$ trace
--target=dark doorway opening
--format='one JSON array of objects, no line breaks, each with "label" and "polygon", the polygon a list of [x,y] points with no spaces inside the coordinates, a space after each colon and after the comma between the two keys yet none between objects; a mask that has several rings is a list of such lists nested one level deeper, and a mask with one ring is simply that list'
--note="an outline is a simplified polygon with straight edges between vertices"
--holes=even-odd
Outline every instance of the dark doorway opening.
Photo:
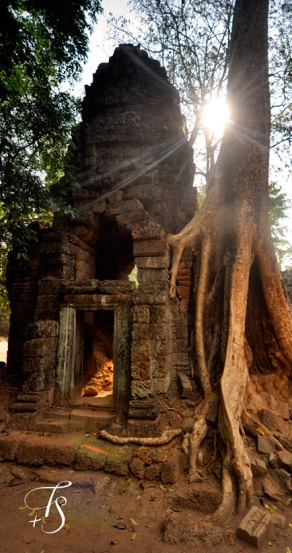
[{"label": "dark doorway opening", "polygon": [[101,398],[106,396],[113,395],[114,383],[114,310],[99,310],[97,311],[90,311],[84,312],[84,332],[83,365],[82,385],[81,396]]}]

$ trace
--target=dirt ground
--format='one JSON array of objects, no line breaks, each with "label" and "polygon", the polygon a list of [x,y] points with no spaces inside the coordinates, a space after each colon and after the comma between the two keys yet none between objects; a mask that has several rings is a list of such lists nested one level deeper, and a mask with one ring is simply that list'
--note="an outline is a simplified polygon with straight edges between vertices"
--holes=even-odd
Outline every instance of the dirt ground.
[{"label": "dirt ground", "polygon": [[[241,518],[236,517],[221,527],[216,527],[216,542],[220,533],[222,542],[215,544],[213,535],[214,525],[208,523],[208,516],[197,511],[174,507],[170,498],[187,486],[187,475],[182,476],[180,481],[172,485],[163,485],[158,481],[150,482],[107,474],[102,471],[94,472],[88,471],[84,472],[62,467],[28,467],[2,462],[0,466],[0,490],[1,494],[0,513],[0,553],[102,553],[114,552],[119,553],[198,553],[216,551],[216,553],[253,553],[256,549],[236,537],[235,532]],[[207,524],[204,540],[198,546],[181,543],[174,544],[166,543],[164,535],[165,522],[168,517],[182,517],[186,520],[189,527]],[[292,551],[292,531],[288,524],[292,519],[292,509],[278,506],[277,512],[285,515],[287,522],[283,529],[273,525],[258,551],[262,553],[269,552],[289,553],[288,546]],[[67,499],[58,501],[68,503],[60,505],[66,520],[64,527],[56,532],[62,521],[61,515],[53,503],[43,526],[41,521],[34,520],[45,515],[45,509],[33,513],[35,509],[46,506],[55,486],[62,481],[73,485],[56,491],[53,500],[59,495]],[[180,533],[178,528],[171,536],[180,540]],[[28,509],[24,504],[25,495],[32,490],[27,499]],[[255,497],[255,505],[260,506],[259,498]]]},{"label": "dirt ground", "polygon": [[[62,466],[57,464],[56,457],[46,461],[50,466],[38,463],[41,459],[27,461],[27,465],[4,461],[0,463],[0,553],[209,553],[292,553],[292,504],[288,506],[292,494],[286,495],[284,504],[263,494],[263,477],[254,477],[254,505],[265,512],[264,503],[269,506],[273,523],[258,549],[236,537],[236,531],[245,513],[217,526],[212,522],[212,513],[220,503],[221,493],[219,457],[208,471],[209,457],[213,455],[213,430],[207,441],[207,464],[202,473],[202,482],[189,484],[186,464],[188,458],[182,453],[181,435],[166,446],[146,448],[132,445],[129,466],[122,477],[114,474],[105,466],[103,470],[77,470],[78,466]],[[75,448],[85,441],[89,443],[90,452],[94,444],[106,453],[113,448],[108,442],[100,440],[96,434],[84,434],[80,444],[76,433],[55,437],[46,433],[28,432],[23,438],[33,446],[34,441],[48,443],[60,440],[65,449],[66,439],[76,441]],[[166,458],[171,459],[177,467],[175,483],[170,484],[162,481],[162,471],[156,470]],[[11,397],[3,384],[0,388],[0,411],[5,414],[16,391],[10,390]],[[2,422],[0,426],[0,455],[5,439],[12,439],[15,431]],[[255,450],[255,442],[248,440],[248,450]],[[50,497],[53,501],[49,513],[45,513]],[[273,479],[273,469],[268,466],[268,477]],[[62,482],[69,487],[54,490]],[[177,417],[175,408],[167,413]],[[142,460],[142,466],[140,478],[137,472]],[[277,515],[283,516],[282,523],[277,522]],[[63,512],[66,523],[58,530],[62,522]],[[58,507],[55,501],[59,496]],[[55,451],[59,451],[55,443]]]}]

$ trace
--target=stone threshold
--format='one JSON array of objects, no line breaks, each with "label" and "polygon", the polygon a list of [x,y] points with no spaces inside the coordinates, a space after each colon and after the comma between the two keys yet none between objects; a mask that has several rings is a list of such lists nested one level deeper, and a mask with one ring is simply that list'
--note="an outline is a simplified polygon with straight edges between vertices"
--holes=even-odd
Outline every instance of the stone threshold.
[{"label": "stone threshold", "polygon": [[67,466],[77,470],[104,470],[121,476],[125,476],[129,473],[128,465],[132,455],[133,446],[123,446],[122,451],[120,446],[115,445],[98,438],[97,433],[87,434],[82,431],[74,432],[67,434],[61,434],[44,432],[40,433],[29,431],[9,430],[1,431],[0,438],[0,462],[15,462],[19,464],[38,467],[45,466]]},{"label": "stone threshold", "polygon": [[116,417],[114,409],[110,407],[93,409],[91,408],[78,408],[74,407],[62,408],[55,407],[50,409],[42,409],[31,415],[28,426],[28,430],[39,432],[54,433],[64,433],[80,431],[93,432],[98,432],[114,422]]}]

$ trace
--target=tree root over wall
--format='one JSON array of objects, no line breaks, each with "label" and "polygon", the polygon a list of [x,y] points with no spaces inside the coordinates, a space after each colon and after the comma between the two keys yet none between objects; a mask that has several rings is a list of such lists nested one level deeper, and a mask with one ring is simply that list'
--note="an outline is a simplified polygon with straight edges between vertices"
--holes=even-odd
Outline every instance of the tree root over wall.
[{"label": "tree root over wall", "polygon": [[[246,321],[247,306],[253,305],[253,301],[248,301],[252,265],[256,266],[264,297],[263,315],[269,324],[270,342],[265,343],[269,364],[273,367],[275,380],[283,378],[283,371],[290,373],[292,364],[291,318],[281,283],[281,279],[271,240],[258,239],[258,235],[267,237],[267,232],[255,226],[248,201],[234,209],[231,234],[228,228],[223,240],[230,246],[218,257],[218,241],[222,240],[218,231],[222,224],[214,198],[215,188],[207,197],[202,209],[178,236],[169,236],[169,243],[173,252],[173,260],[171,284],[171,293],[174,298],[177,269],[184,247],[191,247],[197,255],[199,267],[195,294],[194,353],[194,364],[196,368],[196,375],[204,394],[204,399],[196,411],[193,432],[184,442],[184,450],[189,453],[190,482],[197,480],[197,462],[200,446],[207,433],[206,415],[214,398],[214,394],[220,385],[220,403],[218,429],[222,459],[222,477],[223,501],[214,518],[223,520],[232,514],[235,506],[239,512],[252,501],[252,475],[249,458],[244,446],[243,417],[255,421],[257,411],[266,406],[254,389],[249,370],[255,373],[258,367],[254,367],[252,351],[247,342]],[[284,449],[276,438],[266,429],[266,434],[271,436],[279,449]],[[213,308],[221,295],[221,310]],[[216,363],[223,368],[219,378]],[[254,317],[252,312],[249,319],[251,325]],[[215,320],[221,316],[221,326]],[[220,339],[216,336],[220,327]],[[221,278],[221,288],[217,285]],[[261,358],[257,351],[257,359]]]}]

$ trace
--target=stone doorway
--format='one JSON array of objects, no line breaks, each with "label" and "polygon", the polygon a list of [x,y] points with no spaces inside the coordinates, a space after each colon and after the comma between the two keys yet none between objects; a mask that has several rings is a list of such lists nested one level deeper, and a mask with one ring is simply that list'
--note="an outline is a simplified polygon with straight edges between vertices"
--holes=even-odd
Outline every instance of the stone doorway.
[{"label": "stone doorway", "polygon": [[55,386],[55,405],[82,407],[88,406],[92,407],[113,408],[121,415],[127,414],[128,409],[130,386],[130,299],[111,296],[82,295],[71,297],[74,301],[60,310],[60,328],[58,348],[58,361]]},{"label": "stone doorway", "polygon": [[104,403],[112,404],[114,384],[114,310],[99,310],[95,311],[83,312],[83,355],[80,356],[80,366],[76,369],[81,373],[82,379],[81,397],[90,398],[94,397],[98,399],[103,398]]}]

